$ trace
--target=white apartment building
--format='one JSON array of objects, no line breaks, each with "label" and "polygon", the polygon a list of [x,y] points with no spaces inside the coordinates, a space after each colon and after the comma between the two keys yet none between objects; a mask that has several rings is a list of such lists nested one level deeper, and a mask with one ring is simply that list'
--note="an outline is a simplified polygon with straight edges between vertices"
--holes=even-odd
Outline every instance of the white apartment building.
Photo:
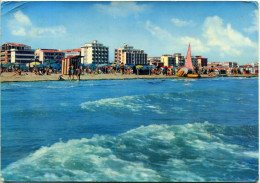
[{"label": "white apartment building", "polygon": [[177,67],[181,67],[185,65],[185,56],[183,56],[179,53],[175,53],[173,56],[175,61],[175,63]]},{"label": "white apartment building", "polygon": [[38,61],[42,62],[42,64],[46,63],[44,62],[50,60],[54,60],[58,62],[59,63],[61,63],[61,59],[64,58],[65,53],[61,51],[56,49],[39,49],[35,50],[35,56]]},{"label": "white apartment building", "polygon": [[124,44],[124,47],[121,47],[117,49],[115,49],[115,63],[120,64],[122,62],[127,65],[132,65],[130,64],[139,65],[147,65],[148,63],[147,59],[147,55],[145,52],[144,54],[144,50],[134,49],[133,46],[128,46],[128,44]]},{"label": "white apartment building", "polygon": [[24,50],[13,49],[9,50],[11,51],[11,63],[28,63],[34,61],[35,56],[34,55],[34,50],[33,50],[29,47],[30,48],[26,47],[25,46]]},{"label": "white apartment building", "polygon": [[168,66],[166,67],[171,66],[176,66],[176,60],[173,55],[162,55],[161,58],[161,62],[165,65],[163,66]]},{"label": "white apartment building", "polygon": [[93,43],[87,43],[82,46],[81,47],[81,57],[82,55],[81,63],[84,64],[92,64],[90,63],[97,64],[107,64],[108,62],[109,52],[109,48],[105,46],[103,46],[103,44],[97,42],[97,40],[95,40],[91,42]]},{"label": "white apartment building", "polygon": [[15,43],[6,43],[1,46],[1,63],[5,64],[8,63],[26,63],[30,62],[34,60],[34,50],[31,49],[31,47],[23,44]]}]

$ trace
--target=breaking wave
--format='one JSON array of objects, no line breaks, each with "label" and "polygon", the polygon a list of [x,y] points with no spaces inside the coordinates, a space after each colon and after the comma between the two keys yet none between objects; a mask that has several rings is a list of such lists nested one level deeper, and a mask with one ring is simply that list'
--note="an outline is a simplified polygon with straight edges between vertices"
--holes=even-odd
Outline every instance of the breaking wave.
[{"label": "breaking wave", "polygon": [[205,122],[203,123],[197,123],[181,125],[155,125],[143,126],[126,132],[117,136],[111,136],[105,135],[99,136],[95,136],[90,139],[83,138],[70,140],[66,142],[58,142],[49,147],[44,146],[35,152],[25,158],[11,164],[1,172],[5,180],[35,181],[232,181],[256,181],[258,177],[258,143],[257,126],[220,126]]}]

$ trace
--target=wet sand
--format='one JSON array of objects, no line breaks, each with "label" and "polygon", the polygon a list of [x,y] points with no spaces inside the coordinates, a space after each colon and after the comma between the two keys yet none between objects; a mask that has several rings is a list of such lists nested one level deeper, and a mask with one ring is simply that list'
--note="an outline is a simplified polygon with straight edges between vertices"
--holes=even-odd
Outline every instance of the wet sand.
[{"label": "wet sand", "polygon": [[[115,74],[96,74],[98,75],[90,74],[82,74],[81,76],[81,80],[111,80],[132,79],[157,79],[176,78],[184,78],[182,77],[175,76],[155,75],[132,75],[134,74],[128,75],[123,75],[119,73]],[[59,77],[61,74],[40,75],[36,75],[33,73],[23,73],[19,76],[14,76],[14,72],[4,72],[6,73],[1,73],[1,82],[15,82],[36,81],[57,81]],[[250,74],[245,75],[241,75],[237,74],[239,75],[223,75],[213,76],[216,77],[258,77],[258,75]],[[206,75],[201,75],[201,78],[211,78],[210,76]],[[68,81],[68,75],[64,75],[63,78]],[[74,76],[74,80],[77,80],[76,76]]]}]

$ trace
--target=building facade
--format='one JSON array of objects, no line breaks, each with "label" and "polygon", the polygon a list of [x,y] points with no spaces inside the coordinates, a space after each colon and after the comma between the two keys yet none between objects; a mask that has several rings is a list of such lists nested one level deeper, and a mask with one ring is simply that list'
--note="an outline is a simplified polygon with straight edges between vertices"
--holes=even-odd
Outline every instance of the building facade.
[{"label": "building facade", "polygon": [[86,43],[85,45],[81,46],[81,57],[82,55],[81,62],[83,64],[92,64],[90,63],[97,64],[107,64],[108,62],[109,53],[109,49],[108,47],[103,45],[103,44],[97,42],[97,40],[95,40],[91,42],[93,43]]},{"label": "building facade", "polygon": [[224,67],[233,68],[233,67],[237,67],[238,66],[237,62],[224,62]]},{"label": "building facade", "polygon": [[192,65],[196,67],[198,66],[198,59],[195,57],[190,58],[192,59]]},{"label": "building facade", "polygon": [[176,66],[176,60],[173,55],[162,55],[161,58],[161,62],[165,65],[163,66],[168,66],[166,67],[171,66],[177,67]]},{"label": "building facade", "polygon": [[210,66],[217,67],[222,67],[223,66],[222,62],[208,62],[207,65],[207,67],[212,67]]},{"label": "building facade", "polygon": [[196,56],[196,57],[198,61],[198,66],[202,67],[207,66],[207,58],[203,58],[200,56]]},{"label": "building facade", "polygon": [[35,59],[34,50],[30,49],[20,50],[15,49],[11,49],[11,63],[20,63],[20,64],[33,62]]},{"label": "building facade", "polygon": [[64,58],[75,56],[80,56],[81,54],[81,49],[71,49],[69,50],[65,50],[61,51],[64,52]]},{"label": "building facade", "polygon": [[161,57],[149,57],[147,58],[148,64],[152,66],[152,65],[157,66],[163,66],[163,63],[161,61]]},{"label": "building facade", "polygon": [[23,44],[15,43],[6,43],[1,46],[1,63],[5,64],[8,63],[27,63],[33,61],[34,61],[34,50],[31,49],[31,47]]},{"label": "building facade", "polygon": [[148,63],[147,59],[147,55],[148,54],[144,53],[144,50],[134,49],[133,46],[129,46],[126,44],[124,44],[124,47],[121,47],[117,49],[115,49],[115,63],[120,64],[122,62],[127,65],[132,65],[130,64],[139,65],[147,65]]},{"label": "building facade", "polygon": [[175,60],[176,66],[176,67],[180,67],[185,66],[185,56],[183,56],[179,53],[175,53],[173,56]]},{"label": "building facade", "polygon": [[46,62],[44,61],[53,60],[57,61],[57,63],[61,63],[62,62],[62,58],[64,58],[65,54],[65,53],[59,50],[55,49],[39,49],[35,50],[35,56],[36,60],[37,60],[43,64]]}]

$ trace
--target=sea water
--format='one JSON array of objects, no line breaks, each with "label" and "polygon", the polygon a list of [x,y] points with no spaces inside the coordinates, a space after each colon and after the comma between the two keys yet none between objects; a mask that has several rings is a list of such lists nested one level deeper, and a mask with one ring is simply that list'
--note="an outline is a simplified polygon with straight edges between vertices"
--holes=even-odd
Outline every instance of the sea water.
[{"label": "sea water", "polygon": [[82,81],[1,83],[1,92],[2,168],[2,175],[5,180],[38,181],[180,181],[258,181],[258,78],[214,78],[212,79],[190,79],[116,80]]}]

